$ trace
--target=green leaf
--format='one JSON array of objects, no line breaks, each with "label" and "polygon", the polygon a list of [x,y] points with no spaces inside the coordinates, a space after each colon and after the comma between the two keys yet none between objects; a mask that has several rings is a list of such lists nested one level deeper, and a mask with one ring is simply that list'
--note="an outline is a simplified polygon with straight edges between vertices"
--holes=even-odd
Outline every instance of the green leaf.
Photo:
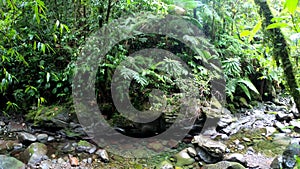
[{"label": "green leaf", "polygon": [[277,22],[279,23],[275,23],[268,25],[266,29],[268,30],[269,29],[282,28],[286,27],[289,25],[285,23],[281,23]]},{"label": "green leaf", "polygon": [[262,23],[261,19],[255,26],[251,32],[249,37],[248,42],[250,42],[254,39],[253,38],[257,32],[261,29]]},{"label": "green leaf", "polygon": [[250,89],[256,93],[259,94],[258,90],[256,88],[253,84],[249,79],[240,79],[239,78],[238,83],[243,83]]},{"label": "green leaf", "polygon": [[249,36],[251,32],[248,30],[244,30],[244,31],[240,33],[240,37],[244,37]]},{"label": "green leaf", "polygon": [[284,7],[286,9],[293,15],[296,9],[297,9],[298,1],[299,0],[286,0]]},{"label": "green leaf", "polygon": [[237,84],[239,85],[248,98],[251,100],[251,96],[249,91],[247,87],[247,86],[242,83]]},{"label": "green leaf", "polygon": [[131,0],[127,0],[127,4],[130,5],[131,4]]}]

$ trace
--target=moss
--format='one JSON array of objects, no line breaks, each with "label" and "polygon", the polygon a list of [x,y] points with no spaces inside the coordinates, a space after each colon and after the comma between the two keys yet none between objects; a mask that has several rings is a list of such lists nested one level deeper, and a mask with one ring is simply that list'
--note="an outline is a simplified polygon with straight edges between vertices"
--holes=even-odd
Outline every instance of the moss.
[{"label": "moss", "polygon": [[90,145],[90,143],[84,140],[80,140],[78,143],[78,146],[84,146],[89,147]]},{"label": "moss", "polygon": [[[243,130],[231,136],[227,143],[227,145],[231,144],[231,145],[235,144],[232,142],[237,139],[242,143],[239,143],[243,145],[246,147],[242,150],[238,151],[233,150],[233,151],[242,153],[246,153],[246,151],[248,147],[252,147],[255,151],[263,154],[270,157],[273,157],[282,153],[284,149],[280,144],[272,142],[272,138],[270,137],[265,137],[261,134],[264,133],[265,133],[265,129],[257,129],[253,130]],[[243,141],[244,136],[251,139],[251,142],[247,142]]]},{"label": "moss", "polygon": [[40,124],[42,124],[46,121],[50,121],[53,117],[55,117],[59,114],[63,112],[69,112],[69,110],[64,106],[58,106],[54,105],[52,106],[41,106],[34,110],[32,110],[26,115],[26,119],[28,120],[32,120],[34,121],[34,125],[36,126]]}]

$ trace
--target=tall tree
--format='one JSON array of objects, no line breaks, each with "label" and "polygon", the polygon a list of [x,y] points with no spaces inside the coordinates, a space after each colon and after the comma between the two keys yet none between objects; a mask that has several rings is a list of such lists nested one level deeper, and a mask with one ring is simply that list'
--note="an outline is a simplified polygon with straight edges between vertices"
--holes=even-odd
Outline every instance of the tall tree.
[{"label": "tall tree", "polygon": [[[290,58],[290,49],[286,40],[280,28],[273,28],[275,29],[271,29],[267,30],[269,39],[272,42],[274,55],[276,62],[283,68],[284,72],[290,92],[296,104],[297,109],[300,111],[300,94],[299,90],[297,90],[298,86],[296,80],[295,75],[292,64]],[[268,25],[272,24],[271,19],[272,21],[273,15],[271,12],[270,8],[266,0],[254,0],[255,4],[260,7],[260,15],[265,18],[264,27],[268,26]]]}]

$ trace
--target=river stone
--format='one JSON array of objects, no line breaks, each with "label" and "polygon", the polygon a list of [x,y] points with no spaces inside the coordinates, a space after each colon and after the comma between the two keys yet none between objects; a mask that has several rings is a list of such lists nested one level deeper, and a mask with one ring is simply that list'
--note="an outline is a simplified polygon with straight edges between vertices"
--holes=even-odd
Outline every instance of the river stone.
[{"label": "river stone", "polygon": [[102,161],[107,162],[109,162],[109,156],[106,150],[102,149],[98,149],[96,152],[96,153]]},{"label": "river stone", "polygon": [[206,163],[210,164],[215,163],[222,160],[220,159],[222,158],[218,158],[214,157],[208,153],[207,152],[207,151],[200,147],[196,147],[197,154],[200,158],[201,159]]},{"label": "river stone", "polygon": [[37,140],[40,142],[44,143],[47,142],[48,138],[48,135],[46,134],[38,134],[37,136]]},{"label": "river stone", "polygon": [[276,126],[278,130],[284,133],[291,133],[291,130],[287,128],[286,127],[285,125],[278,121],[277,122],[276,121],[274,125]]},{"label": "river stone", "polygon": [[35,142],[37,139],[35,135],[25,132],[18,132],[18,136],[17,134],[18,140],[20,140],[22,142]]},{"label": "river stone", "polygon": [[212,140],[210,137],[202,135],[197,135],[199,136],[194,136],[194,137],[192,141],[193,144],[197,144],[198,146],[203,148],[204,149],[210,154],[215,157],[222,157],[226,151],[227,147],[226,145],[218,141]]},{"label": "river stone", "polygon": [[4,155],[0,155],[0,168],[3,169],[25,169],[25,167],[26,167],[24,163],[20,161],[13,157],[11,157]]},{"label": "river stone", "polygon": [[176,160],[176,166],[181,166],[179,167],[190,165],[194,163],[195,161],[195,159],[190,156],[188,148],[181,150],[180,152],[174,155],[174,157]]},{"label": "river stone", "polygon": [[204,169],[227,169],[231,168],[232,169],[247,169],[244,166],[236,162],[222,161],[215,164],[211,164],[205,165],[201,168]]},{"label": "river stone", "polygon": [[247,162],[246,161],[243,154],[237,153],[233,153],[231,154],[227,154],[224,156],[224,160],[229,161],[236,162],[246,165]]},{"label": "river stone", "polygon": [[292,113],[289,113],[289,114],[279,111],[278,113],[277,111],[276,118],[278,121],[291,121],[289,120],[293,119],[293,117],[294,117]]},{"label": "river stone", "polygon": [[27,162],[27,164],[33,167],[35,166],[43,160],[47,159],[48,157],[46,156],[47,152],[47,146],[45,144],[41,143],[32,143],[31,145],[27,147],[27,149],[23,152],[21,156],[23,161],[26,162]]},{"label": "river stone", "polygon": [[76,148],[77,151],[80,152],[86,152],[91,154],[95,152],[97,148],[96,147],[96,146],[84,140],[82,140],[78,142]]}]

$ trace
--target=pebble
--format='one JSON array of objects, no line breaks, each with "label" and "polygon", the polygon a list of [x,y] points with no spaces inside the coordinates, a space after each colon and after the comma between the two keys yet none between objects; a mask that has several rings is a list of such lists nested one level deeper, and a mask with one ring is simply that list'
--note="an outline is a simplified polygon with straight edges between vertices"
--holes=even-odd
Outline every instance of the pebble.
[{"label": "pebble", "polygon": [[31,142],[35,142],[37,139],[35,135],[25,132],[18,132],[18,136],[17,136],[20,141],[22,142],[27,141]]},{"label": "pebble", "polygon": [[48,141],[48,135],[46,134],[38,134],[37,136],[37,140],[40,142],[44,143]]},{"label": "pebble", "polygon": [[96,153],[99,157],[99,158],[105,162],[109,162],[109,157],[107,151],[103,149],[98,149],[96,152]]},{"label": "pebble", "polygon": [[75,167],[73,166],[78,166],[79,164],[79,159],[77,157],[73,157],[73,156],[69,154],[69,158],[71,166]]},{"label": "pebble", "polygon": [[0,126],[3,127],[6,125],[3,121],[0,121]]}]

